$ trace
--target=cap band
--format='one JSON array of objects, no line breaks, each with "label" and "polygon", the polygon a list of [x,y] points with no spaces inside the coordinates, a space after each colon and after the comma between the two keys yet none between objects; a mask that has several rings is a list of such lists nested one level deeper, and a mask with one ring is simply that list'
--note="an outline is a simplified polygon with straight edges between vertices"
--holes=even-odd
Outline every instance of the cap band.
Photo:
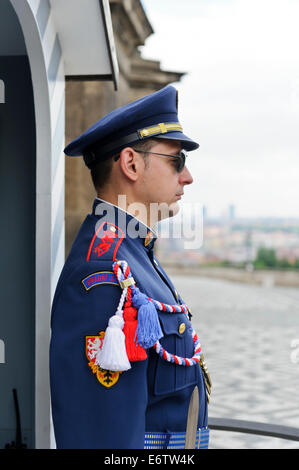
[{"label": "cap band", "polygon": [[177,131],[182,132],[183,130],[182,126],[178,123],[160,123],[153,126],[147,127],[115,141],[107,145],[103,145],[95,143],[84,155],[84,160],[87,166],[89,166],[97,160],[97,155],[104,155],[127,145],[134,142],[158,135]]}]

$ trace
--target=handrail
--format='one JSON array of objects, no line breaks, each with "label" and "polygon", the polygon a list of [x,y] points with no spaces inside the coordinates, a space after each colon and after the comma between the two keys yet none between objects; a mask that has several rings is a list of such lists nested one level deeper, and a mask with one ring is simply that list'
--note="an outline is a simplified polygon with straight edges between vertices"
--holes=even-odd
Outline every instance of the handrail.
[{"label": "handrail", "polygon": [[284,439],[296,441],[299,441],[299,428],[273,424],[242,420],[225,418],[217,418],[209,417],[209,428],[212,430],[218,430],[252,434],[260,435]]}]

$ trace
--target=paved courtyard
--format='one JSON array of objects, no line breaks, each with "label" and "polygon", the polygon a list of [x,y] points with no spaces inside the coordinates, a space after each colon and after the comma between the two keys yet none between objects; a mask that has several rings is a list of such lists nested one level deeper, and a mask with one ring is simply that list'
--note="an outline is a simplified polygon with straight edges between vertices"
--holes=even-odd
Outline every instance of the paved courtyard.
[{"label": "paved courtyard", "polygon": [[[193,316],[192,321],[199,336],[213,383],[211,402],[209,408],[209,416],[216,418],[230,418],[290,426],[299,428],[299,378],[299,351],[299,312],[299,289],[283,287],[266,287],[198,277],[171,275],[177,289],[191,308]],[[291,449],[299,449],[299,442],[267,437],[222,431],[211,431],[210,448],[217,449],[264,449],[268,448]]]}]

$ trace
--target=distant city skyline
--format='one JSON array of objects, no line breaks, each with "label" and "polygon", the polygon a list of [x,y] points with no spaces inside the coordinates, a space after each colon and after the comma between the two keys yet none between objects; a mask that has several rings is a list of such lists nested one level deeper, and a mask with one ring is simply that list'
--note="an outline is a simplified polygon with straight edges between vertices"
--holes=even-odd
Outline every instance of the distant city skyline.
[{"label": "distant city skyline", "polygon": [[270,220],[268,219],[275,220],[282,220],[286,221],[289,220],[296,221],[299,225],[299,213],[297,216],[277,215],[257,215],[259,214],[253,215],[246,215],[242,214],[238,211],[238,207],[234,204],[230,204],[226,207],[219,207],[219,212],[215,211],[211,212],[208,206],[203,205],[203,214],[204,218],[209,219],[221,219],[240,220],[244,219],[249,220]]},{"label": "distant city skyline", "polygon": [[271,254],[277,261],[277,265],[284,268],[290,268],[296,261],[296,269],[299,269],[299,219],[277,218],[243,218],[235,217],[234,207],[230,205],[225,216],[209,217],[207,211],[203,207],[203,218],[192,217],[188,210],[188,217],[167,219],[159,224],[157,248],[160,257],[166,264],[179,263],[185,266],[210,263],[231,263],[235,265],[255,262],[260,248],[267,249],[269,254],[274,251],[275,255]]},{"label": "distant city skyline", "polygon": [[212,206],[212,211],[208,205],[191,202],[186,202],[182,201],[180,205],[180,210],[177,215],[169,220],[177,221],[179,222],[182,217],[182,213],[188,213],[192,218],[192,214],[199,210],[201,211],[203,219],[222,219],[229,220],[227,219],[236,220],[270,220],[287,221],[289,220],[299,224],[299,213],[296,215],[289,215],[285,214],[281,215],[277,214],[271,215],[262,215],[258,214],[248,215],[240,213],[240,211],[237,205],[232,203],[227,205],[227,206],[219,204],[218,210],[215,210],[215,205]]},{"label": "distant city skyline", "polygon": [[200,149],[189,154],[188,166],[194,178],[194,183],[185,189],[184,203],[196,202],[206,206],[210,214],[217,216],[231,204],[236,204],[236,213],[241,217],[299,217],[299,141],[298,137],[299,117],[299,65],[297,47],[299,40],[299,29],[297,25],[299,14],[299,2],[292,0],[188,0],[184,3],[180,0],[143,0],[146,12],[155,32],[142,49],[143,57],[160,60],[163,69],[188,72],[181,82],[174,84],[179,91],[179,116],[186,134],[199,141]]}]

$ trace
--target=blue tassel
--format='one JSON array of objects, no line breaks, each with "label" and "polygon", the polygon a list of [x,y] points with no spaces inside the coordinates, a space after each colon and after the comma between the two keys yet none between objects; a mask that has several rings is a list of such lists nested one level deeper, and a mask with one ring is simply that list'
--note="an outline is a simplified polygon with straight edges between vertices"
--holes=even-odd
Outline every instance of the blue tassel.
[{"label": "blue tassel", "polygon": [[138,309],[137,326],[137,343],[145,349],[152,347],[163,335],[160,324],[158,316],[157,311],[154,305],[148,298],[145,294],[141,293],[139,289],[135,288],[132,293],[132,303],[134,307]]}]

